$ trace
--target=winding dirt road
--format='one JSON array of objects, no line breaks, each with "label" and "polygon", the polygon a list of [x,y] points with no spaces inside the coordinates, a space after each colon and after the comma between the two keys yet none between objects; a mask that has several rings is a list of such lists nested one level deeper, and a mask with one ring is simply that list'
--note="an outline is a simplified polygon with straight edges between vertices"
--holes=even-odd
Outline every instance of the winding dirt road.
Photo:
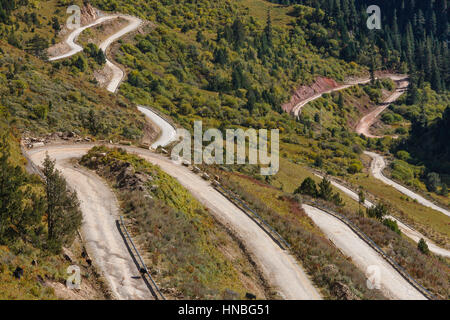
[{"label": "winding dirt road", "polygon": [[160,116],[145,106],[138,106],[138,110],[144,114],[150,121],[156,125],[161,129],[161,133],[157,140],[151,145],[151,149],[156,149],[160,146],[164,147],[169,144],[176,139],[177,135],[176,128]]},{"label": "winding dirt road", "polygon": [[[409,84],[406,75],[389,75],[388,77],[399,84],[395,92],[385,100],[383,104],[362,118],[360,120],[356,128],[356,132],[370,138],[381,138],[370,134],[370,128],[376,120],[379,115],[392,103],[405,93]],[[421,204],[443,213],[450,217],[450,212],[434,204],[421,196],[385,177],[382,172],[386,165],[384,158],[380,155],[370,152],[364,152],[373,159],[371,167],[371,171],[374,177],[391,186],[413,199],[415,199]],[[423,238],[429,245],[430,250],[435,253],[446,257],[450,257],[450,251],[440,247],[435,244],[420,233],[397,219],[389,215],[389,218],[397,221],[398,225],[402,232],[416,242]],[[329,93],[345,89],[355,85],[369,83],[370,79],[363,79],[346,84],[323,93],[318,94],[299,103],[293,110],[294,114],[297,116],[304,105],[319,98],[325,93]],[[358,196],[356,193],[332,180],[331,183],[356,201],[359,201]],[[373,206],[373,204],[366,200],[365,205],[367,207]]]},{"label": "winding dirt road", "polygon": [[[116,296],[123,299],[150,298],[149,294],[142,281],[134,283],[129,278],[136,271],[117,229],[114,225],[117,213],[117,205],[113,194],[95,174],[72,167],[68,159],[82,156],[94,145],[66,145],[64,146],[48,146],[30,151],[29,155],[33,162],[40,165],[46,151],[53,158],[57,158],[57,166],[63,173],[70,185],[77,191],[80,198],[84,217],[83,232],[88,242],[88,247],[108,281]],[[125,146],[128,151],[135,153],[149,161],[160,166],[164,171],[173,176],[216,216],[225,225],[236,232],[254,258],[260,269],[272,285],[277,288],[284,299],[321,299],[320,295],[294,258],[280,248],[247,216],[206,182],[185,168],[149,151]],[[389,297],[401,299],[424,298],[413,287],[409,288],[401,281],[401,277],[396,271],[385,266],[386,262],[359,238],[351,238],[352,232],[340,226],[338,220],[324,213],[307,208],[307,211],[322,229],[332,238],[345,229],[348,239],[337,237],[334,242],[351,257],[361,256],[363,261],[371,261],[381,266],[391,283],[383,283],[382,287]],[[71,48],[70,52],[51,59],[55,60],[69,57],[83,49],[73,42],[83,30],[103,22],[120,16],[130,21],[129,25],[110,37],[99,46],[106,53],[110,44],[125,34],[137,29],[142,22],[137,18],[119,15],[114,15],[100,18],[91,24],[73,31],[66,41]],[[174,128],[163,119],[145,107],[139,106],[140,111],[162,128],[162,136],[151,146],[165,145],[175,138]],[[113,72],[113,77],[106,90],[115,93],[124,76],[123,71],[107,59],[107,64]],[[329,92],[345,89],[356,84],[366,83],[370,80],[363,80],[334,89]],[[296,106],[296,116],[303,105],[320,97],[322,93]],[[360,261],[358,267],[365,269],[368,265]],[[333,230],[337,225],[341,231]]]},{"label": "winding dirt road", "polygon": [[394,102],[402,95],[406,92],[408,85],[409,87],[409,82],[405,79],[398,79],[399,85],[393,94],[386,99],[383,104],[378,107],[368,114],[361,118],[355,130],[357,134],[362,134],[367,137],[372,138],[383,138],[380,136],[375,136],[370,133],[370,127],[376,122],[377,118],[390,104]]},{"label": "winding dirt road", "polygon": [[427,300],[424,296],[407,281],[382,257],[371,247],[349,228],[346,224],[323,211],[307,205],[302,205],[306,213],[314,222],[327,236],[345,255],[349,256],[354,264],[369,276],[371,268],[379,271],[376,277],[380,289],[389,299],[402,300]]},{"label": "winding dirt road", "polygon": [[[98,176],[86,170],[74,168],[68,160],[74,158],[78,158],[85,154],[95,144],[80,145],[50,145],[28,151],[29,158],[37,165],[41,165],[46,153],[57,161],[57,168],[62,171],[70,186],[76,190],[80,199],[84,219],[82,229],[89,252],[95,259],[115,294],[122,299],[142,299],[151,298],[142,280],[133,280],[131,276],[138,275],[138,271],[132,262],[115,223],[117,216],[118,209],[114,195]],[[131,153],[135,153],[150,162],[159,166],[167,173],[175,178],[186,188],[221,222],[236,233],[250,253],[267,280],[280,294],[284,299],[297,300],[317,300],[322,298],[294,257],[280,247],[249,217],[215,189],[206,181],[186,168],[148,150],[132,147],[120,146]]]},{"label": "winding dirt road", "polygon": [[365,151],[364,153],[372,158],[371,168],[371,172],[373,176],[386,184],[391,186],[411,198],[417,200],[421,204],[425,206],[440,212],[444,214],[450,218],[450,211],[447,210],[436,205],[430,201],[412,191],[401,185],[391,180],[384,176],[382,172],[386,166],[386,162],[382,156],[376,153]]},{"label": "winding dirt road", "polygon": [[[105,41],[101,43],[99,47],[105,54],[107,57],[107,50],[110,45],[117,40],[126,34],[131,32],[137,29],[142,24],[142,20],[138,18],[130,16],[124,15],[119,15],[119,17],[123,18],[130,21],[129,25],[119,31],[106,39]],[[106,60],[106,64],[112,71],[113,75],[106,89],[112,93],[116,92],[120,84],[124,77],[124,72],[118,66],[114,64],[107,58]]]},{"label": "winding dirt road", "polygon": [[86,148],[60,147],[61,148],[46,147],[39,149],[34,149],[27,151],[28,156],[37,166],[41,166],[47,151],[52,159],[56,159],[56,168],[61,171],[68,183],[77,193],[83,214],[83,222],[81,230],[89,256],[94,257],[94,263],[105,278],[115,298],[120,299],[154,299],[143,280],[139,278],[133,280],[133,276],[140,277],[139,271],[133,262],[116,225],[119,210],[115,196],[108,186],[96,174],[84,169],[76,168],[69,160],[75,157],[80,157],[86,153]]},{"label": "winding dirt road", "polygon": [[333,92],[340,91],[359,84],[364,84],[370,82],[370,79],[363,79],[362,81],[345,84],[337,87],[333,89],[322,92],[315,95],[300,102],[296,105],[294,107],[291,112],[295,117],[298,117],[301,112],[302,107],[311,102],[316,100],[320,98],[325,94],[328,94]]},{"label": "winding dirt road", "polygon": [[[291,113],[296,117],[298,117],[300,113],[303,106],[322,97],[325,94],[340,91],[351,87],[356,85],[367,84],[372,80],[369,78],[363,78],[365,79],[354,80],[330,90],[325,91],[317,94],[300,102],[292,109]],[[407,77],[403,75],[387,75],[379,77],[380,79],[385,78],[389,78],[394,81],[398,81],[402,80]],[[399,98],[398,97],[390,101],[392,102]]]},{"label": "winding dirt road", "polygon": [[[408,225],[402,222],[396,218],[392,216],[387,216],[385,217],[397,222],[398,226],[402,233],[417,243],[422,238],[427,242],[429,249],[434,253],[446,257],[450,257],[450,251],[444,248],[440,247],[434,243],[429,239]],[[331,179],[330,181],[333,186],[337,188],[343,192],[355,201],[359,203],[359,196],[356,192],[342,185]],[[366,199],[364,205],[365,207],[369,208],[374,206],[373,203]],[[315,174],[317,177],[323,178],[321,175]]]},{"label": "winding dirt road", "polygon": [[[71,32],[64,42],[71,48],[69,52],[63,54],[49,59],[49,61],[54,61],[70,57],[82,51],[82,47],[75,43],[80,34],[85,30],[113,19],[121,18],[129,21],[128,25],[113,34],[100,44],[99,48],[104,52],[106,57],[110,45],[125,35],[136,30],[142,25],[143,21],[136,17],[120,14],[113,15],[108,15],[100,17],[93,22],[85,26],[76,29]],[[167,145],[176,139],[176,130],[173,126],[163,119],[157,114],[145,106],[138,106],[138,110],[142,112],[149,120],[161,128],[161,134],[157,141],[154,142],[151,147],[155,149],[159,146],[165,146]],[[112,76],[106,88],[110,93],[115,93],[120,85],[124,77],[124,73],[120,67],[113,63],[107,58],[106,61],[106,66],[112,71]]]},{"label": "winding dirt road", "polygon": [[[83,48],[75,42],[81,33],[85,30],[113,19],[122,18],[129,21],[128,25],[109,37],[98,46],[105,54],[107,56],[107,51],[110,45],[126,34],[135,31],[142,24],[142,20],[136,17],[120,14],[116,14],[112,15],[108,15],[100,17],[93,22],[85,26],[83,26],[73,30],[66,38],[65,43],[70,47],[70,51],[66,53],[53,57],[49,58],[49,61],[55,61],[70,57],[84,50]],[[106,66],[112,70],[112,77],[107,87],[107,91],[114,93],[119,86],[124,76],[124,73],[117,65],[113,64],[107,57],[106,61]]]},{"label": "winding dirt road", "polygon": [[84,49],[79,45],[75,43],[75,41],[83,31],[87,29],[103,23],[110,20],[117,18],[119,16],[113,15],[108,16],[104,16],[99,18],[93,22],[87,25],[73,30],[67,37],[64,43],[68,45],[70,49],[68,52],[54,57],[50,57],[48,61],[54,61],[64,59],[72,56],[80,52]]}]

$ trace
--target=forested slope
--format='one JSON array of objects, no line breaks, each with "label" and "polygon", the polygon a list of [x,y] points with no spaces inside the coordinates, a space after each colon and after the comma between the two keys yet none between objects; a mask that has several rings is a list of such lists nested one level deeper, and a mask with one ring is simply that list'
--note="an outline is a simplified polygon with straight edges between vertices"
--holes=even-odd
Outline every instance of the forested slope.
[{"label": "forested slope", "polygon": [[[341,42],[342,46],[339,54],[341,58],[347,61],[354,61],[377,68],[384,67],[403,70],[413,76],[414,84],[422,84],[424,80],[430,82],[434,90],[441,91],[450,86],[450,54],[448,46],[449,34],[449,8],[447,0],[426,1],[354,0],[271,0],[272,2],[284,4],[302,4],[311,6],[319,10],[324,10],[329,18],[336,22],[337,27],[330,36]],[[375,32],[368,29],[365,22],[368,16],[365,10],[371,5],[377,5],[381,8],[382,29]]]}]

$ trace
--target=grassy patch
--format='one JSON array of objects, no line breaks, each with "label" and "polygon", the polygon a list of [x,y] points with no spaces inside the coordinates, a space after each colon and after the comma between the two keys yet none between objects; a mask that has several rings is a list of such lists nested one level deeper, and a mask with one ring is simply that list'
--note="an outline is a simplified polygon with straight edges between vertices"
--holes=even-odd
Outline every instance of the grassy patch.
[{"label": "grassy patch", "polygon": [[237,3],[248,9],[248,14],[253,17],[261,21],[265,21],[267,18],[267,14],[270,9],[272,21],[275,26],[285,27],[294,21],[294,19],[292,16],[288,15],[292,9],[292,6],[287,6],[271,3],[267,1],[263,0],[238,0]]}]

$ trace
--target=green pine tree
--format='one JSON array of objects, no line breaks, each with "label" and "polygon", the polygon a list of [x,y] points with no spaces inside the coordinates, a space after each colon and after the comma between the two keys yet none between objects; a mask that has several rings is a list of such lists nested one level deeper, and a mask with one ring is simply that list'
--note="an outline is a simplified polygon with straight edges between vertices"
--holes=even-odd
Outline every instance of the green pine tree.
[{"label": "green pine tree", "polygon": [[313,179],[312,179],[309,177],[306,178],[305,178],[301,185],[294,191],[294,194],[301,194],[308,195],[314,198],[317,197],[318,192],[317,189],[316,184]]}]

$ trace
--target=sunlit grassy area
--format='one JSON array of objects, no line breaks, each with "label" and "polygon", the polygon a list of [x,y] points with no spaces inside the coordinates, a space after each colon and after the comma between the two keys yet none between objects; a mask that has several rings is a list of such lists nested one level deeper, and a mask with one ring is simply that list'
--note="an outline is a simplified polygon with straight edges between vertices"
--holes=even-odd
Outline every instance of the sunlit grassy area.
[{"label": "sunlit grassy area", "polygon": [[[374,178],[373,176],[368,176],[366,172],[354,175],[349,175],[345,178],[357,189],[360,185],[364,190],[373,195],[378,199],[392,207],[393,214],[416,226],[419,231],[423,231],[436,241],[443,243],[448,243],[448,238],[450,235],[450,218],[441,213],[426,207],[410,199],[395,189]],[[303,166],[291,162],[284,159],[280,159],[280,171],[273,179],[272,184],[286,192],[293,192],[307,176],[320,183],[320,178],[316,177],[312,172]],[[335,191],[339,192],[347,208],[356,212],[358,209],[358,203],[334,187]]]},{"label": "sunlit grassy area", "polygon": [[[280,170],[276,176],[275,174],[272,184],[280,188],[285,192],[292,193],[299,187],[305,178],[309,177],[313,179],[316,183],[320,183],[322,179],[313,174],[312,171],[304,166],[293,163],[285,159],[280,159]],[[358,204],[344,193],[338,189],[333,187],[334,191],[340,194],[346,207],[356,212],[358,209]]]},{"label": "sunlit grassy area", "polygon": [[[38,279],[39,278],[43,280],[49,277],[63,278],[63,271],[67,267],[58,257],[41,257],[41,252],[38,250],[26,245],[22,245],[24,250],[23,254],[14,254],[8,247],[0,246],[0,300],[34,300],[38,299],[42,300],[57,299],[52,288],[44,286]],[[13,273],[18,266],[24,269],[24,276],[20,279],[14,278]],[[39,264],[33,267],[31,263],[34,258]]]}]

